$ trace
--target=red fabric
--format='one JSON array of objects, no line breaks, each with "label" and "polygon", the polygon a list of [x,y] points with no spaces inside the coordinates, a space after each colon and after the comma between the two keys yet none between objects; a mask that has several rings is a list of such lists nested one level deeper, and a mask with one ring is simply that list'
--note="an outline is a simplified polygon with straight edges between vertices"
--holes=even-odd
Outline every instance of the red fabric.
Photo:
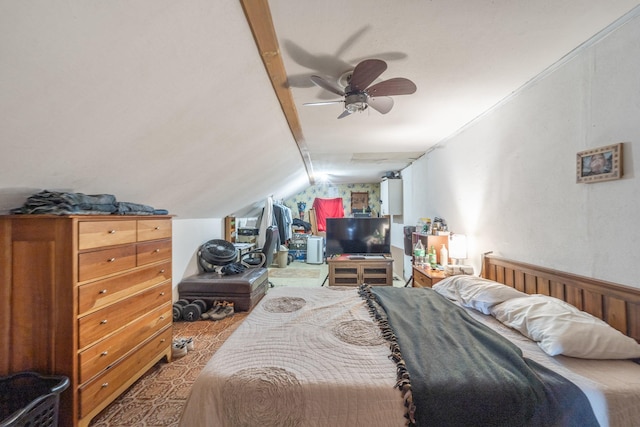
[{"label": "red fabric", "polygon": [[315,209],[317,220],[317,225],[318,231],[326,231],[326,218],[340,218],[344,217],[343,198],[324,199],[314,198],[313,207]]}]

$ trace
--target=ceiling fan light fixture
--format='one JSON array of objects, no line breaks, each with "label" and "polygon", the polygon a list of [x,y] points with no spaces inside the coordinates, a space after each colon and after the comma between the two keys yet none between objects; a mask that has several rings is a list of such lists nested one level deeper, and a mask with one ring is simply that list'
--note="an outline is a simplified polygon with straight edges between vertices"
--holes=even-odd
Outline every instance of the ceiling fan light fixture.
[{"label": "ceiling fan light fixture", "polygon": [[351,113],[360,111],[364,111],[368,106],[368,95],[362,91],[357,93],[349,93],[345,98],[345,108]]},{"label": "ceiling fan light fixture", "polygon": [[[352,71],[345,72],[337,79],[336,83],[330,82],[319,76],[315,75],[310,77],[314,84],[330,92],[340,96],[344,96],[344,111],[337,118],[341,119],[357,112],[365,111],[369,106],[383,115],[390,111],[394,103],[390,96],[411,94],[416,91],[416,84],[405,78],[394,78],[371,85],[387,68],[386,62],[378,59],[368,59],[360,62]],[[327,103],[307,103],[304,105],[319,105]],[[331,101],[335,103],[340,101]]]}]

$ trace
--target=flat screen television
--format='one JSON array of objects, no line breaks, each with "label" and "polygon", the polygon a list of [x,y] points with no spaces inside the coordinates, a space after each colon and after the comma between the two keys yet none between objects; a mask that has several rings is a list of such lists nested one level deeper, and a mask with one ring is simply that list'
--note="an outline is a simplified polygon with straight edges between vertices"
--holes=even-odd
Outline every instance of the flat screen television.
[{"label": "flat screen television", "polygon": [[391,252],[390,243],[390,222],[389,218],[326,218],[326,257],[341,254],[360,255],[377,254],[375,255],[387,254]]}]

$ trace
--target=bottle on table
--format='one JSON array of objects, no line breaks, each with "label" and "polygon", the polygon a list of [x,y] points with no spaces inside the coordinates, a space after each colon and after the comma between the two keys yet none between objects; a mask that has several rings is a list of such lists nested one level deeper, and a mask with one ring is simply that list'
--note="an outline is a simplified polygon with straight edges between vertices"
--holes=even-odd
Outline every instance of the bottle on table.
[{"label": "bottle on table", "polygon": [[432,245],[429,252],[429,262],[431,269],[436,269],[437,263],[436,251],[434,246]]},{"label": "bottle on table", "polygon": [[425,262],[425,248],[421,240],[419,238],[414,248],[414,256],[415,262],[419,265],[423,265]]},{"label": "bottle on table", "polygon": [[445,267],[447,264],[448,266],[448,251],[444,243],[442,246],[440,250],[440,263],[442,267]]}]

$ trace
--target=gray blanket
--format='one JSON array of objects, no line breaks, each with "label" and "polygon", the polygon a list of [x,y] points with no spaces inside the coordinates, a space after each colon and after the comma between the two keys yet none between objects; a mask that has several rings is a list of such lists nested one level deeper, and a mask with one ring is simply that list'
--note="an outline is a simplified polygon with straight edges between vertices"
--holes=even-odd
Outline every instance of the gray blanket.
[{"label": "gray blanket", "polygon": [[386,337],[391,340],[398,368],[399,386],[405,394],[409,424],[441,426],[598,426],[586,396],[578,387],[561,376],[524,357],[519,348],[490,329],[471,318],[465,311],[429,288],[363,287],[361,291],[363,296],[369,295],[370,310],[386,332]]}]

